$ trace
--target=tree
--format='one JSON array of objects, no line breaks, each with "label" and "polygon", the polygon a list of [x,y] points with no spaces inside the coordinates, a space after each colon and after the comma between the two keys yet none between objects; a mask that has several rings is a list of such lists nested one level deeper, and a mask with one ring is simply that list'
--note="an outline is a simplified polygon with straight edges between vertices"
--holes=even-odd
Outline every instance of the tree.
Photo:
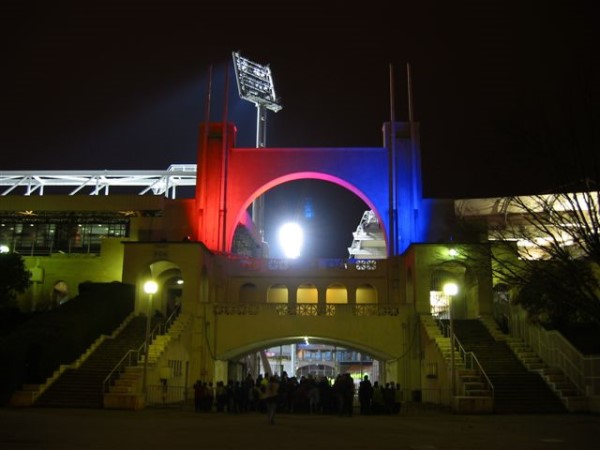
[{"label": "tree", "polygon": [[[529,100],[507,115],[504,124],[505,148],[513,152],[513,156],[503,158],[508,182],[498,184],[504,195],[526,193],[535,195],[499,198],[487,216],[493,223],[487,223],[485,239],[493,242],[491,254],[495,279],[513,287],[513,301],[522,305],[533,315],[547,319],[548,324],[560,327],[563,322],[584,321],[600,324],[599,280],[600,276],[600,230],[599,209],[600,164],[597,134],[600,125],[597,100],[598,80],[593,64],[593,52],[588,39],[592,22],[587,24],[575,33],[558,35],[559,41],[572,57],[560,76],[548,85],[540,84],[536,76],[523,93]],[[518,177],[508,164],[515,164],[514,169],[528,168]]]},{"label": "tree", "polygon": [[600,324],[600,234],[599,191],[593,188],[592,183],[586,183],[587,189],[577,192],[563,192],[551,194],[504,198],[496,201],[496,215],[490,216],[492,220],[487,224],[488,238],[492,243],[489,254],[495,279],[514,288],[513,302],[522,305],[530,314],[543,319],[551,326],[558,327],[570,322],[594,322]]},{"label": "tree", "polygon": [[30,278],[31,274],[26,268],[23,258],[18,253],[0,253],[0,308],[16,308],[16,300],[17,294],[25,292],[31,283]]}]

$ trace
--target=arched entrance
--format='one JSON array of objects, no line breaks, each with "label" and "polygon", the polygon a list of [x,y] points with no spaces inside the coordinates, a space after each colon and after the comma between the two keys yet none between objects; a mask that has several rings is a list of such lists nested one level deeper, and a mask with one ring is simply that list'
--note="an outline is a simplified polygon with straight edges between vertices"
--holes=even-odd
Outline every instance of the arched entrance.
[{"label": "arched entrance", "polygon": [[[251,344],[221,357],[227,357],[226,361],[222,361],[221,379],[225,381],[230,380],[241,380],[247,378],[249,373],[254,379],[260,376],[275,374],[280,375],[285,374],[290,378],[295,377],[299,380],[303,377],[310,376],[314,378],[324,376],[331,380],[338,374],[349,373],[357,384],[366,373],[372,379],[377,380],[385,378],[384,368],[385,362],[391,358],[384,353],[366,349],[351,343],[320,337],[297,336]],[[215,380],[220,380],[218,375]]]},{"label": "arched entrance", "polygon": [[[254,200],[278,184],[300,179],[317,179],[331,182],[344,187],[359,196],[377,215],[386,233],[386,239],[394,254],[406,249],[424,227],[418,222],[423,219],[416,213],[420,208],[420,174],[418,170],[418,140],[411,139],[409,127],[403,124],[395,124],[395,139],[393,145],[388,141],[387,147],[357,148],[235,148],[235,127],[231,124],[210,123],[208,127],[201,126],[196,192],[198,217],[197,240],[204,242],[213,251],[231,251],[234,234],[238,224],[246,220],[248,208]],[[394,245],[390,246],[390,236]]]}]

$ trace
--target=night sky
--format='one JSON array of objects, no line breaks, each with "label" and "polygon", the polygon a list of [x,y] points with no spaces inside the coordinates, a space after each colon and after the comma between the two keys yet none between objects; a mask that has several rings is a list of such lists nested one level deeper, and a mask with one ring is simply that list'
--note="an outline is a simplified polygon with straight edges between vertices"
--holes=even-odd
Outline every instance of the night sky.
[{"label": "night sky", "polygon": [[[395,119],[407,120],[406,63],[411,63],[415,119],[420,123],[425,196],[439,198],[494,196],[551,189],[574,179],[597,176],[597,115],[593,115],[598,86],[593,69],[592,26],[597,16],[593,14],[591,1],[538,2],[505,0],[461,2],[414,2],[382,1],[364,2],[358,7],[342,1],[214,2],[164,2],[121,0],[54,2],[5,0],[0,5],[2,55],[0,121],[1,170],[40,169],[165,169],[172,163],[195,163],[198,124],[206,119],[207,70],[213,66],[211,121],[222,121],[225,98],[223,74],[234,50],[256,62],[270,65],[283,110],[268,115],[267,147],[335,146],[372,147],[382,146],[382,124],[390,119],[390,64],[393,68]],[[239,99],[234,79],[230,80],[227,117],[238,126],[238,146],[255,146],[255,106]]]}]

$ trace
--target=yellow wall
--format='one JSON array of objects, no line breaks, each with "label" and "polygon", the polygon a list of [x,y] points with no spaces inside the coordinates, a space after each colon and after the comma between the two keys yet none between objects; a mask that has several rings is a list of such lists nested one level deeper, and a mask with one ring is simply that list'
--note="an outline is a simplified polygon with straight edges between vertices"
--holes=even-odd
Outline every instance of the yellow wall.
[{"label": "yellow wall", "polygon": [[79,284],[87,281],[96,282],[122,282],[123,246],[121,239],[110,238],[103,241],[100,255],[80,254],[64,254],[54,253],[50,256],[24,257],[26,268],[40,275],[41,281],[34,281],[28,291],[19,297],[19,305],[23,311],[44,310],[52,307],[52,291],[55,284],[59,281],[64,281],[69,289],[69,299],[77,295]]}]

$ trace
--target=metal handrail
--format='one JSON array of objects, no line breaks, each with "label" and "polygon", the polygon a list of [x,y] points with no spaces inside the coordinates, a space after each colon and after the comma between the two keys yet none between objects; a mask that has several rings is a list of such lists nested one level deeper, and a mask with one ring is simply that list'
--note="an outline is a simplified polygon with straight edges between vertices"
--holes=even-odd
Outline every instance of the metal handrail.
[{"label": "metal handrail", "polygon": [[484,377],[492,394],[492,398],[494,398],[495,394],[495,389],[493,384],[481,365],[476,356],[473,352],[469,352],[472,359],[475,363],[477,367],[478,372]]},{"label": "metal handrail", "polygon": [[[475,369],[478,373],[480,375],[484,377],[489,388],[492,394],[492,399],[494,396],[494,387],[490,379],[481,365],[473,351],[466,351],[458,339],[455,334],[454,339],[457,345],[459,354],[461,355],[461,358],[465,363],[466,368]],[[471,364],[467,364],[467,361],[471,361]]]},{"label": "metal handrail", "polygon": [[[103,392],[108,393],[113,381],[120,373],[124,372],[126,368],[136,365],[140,354],[141,348],[145,346],[145,342],[140,349],[136,350],[129,350],[121,359],[111,371],[108,376],[104,379],[103,384]],[[134,363],[132,363],[132,359],[133,355],[136,355],[135,359],[133,359]],[[125,365],[126,360],[127,364]]]},{"label": "metal handrail", "polygon": [[[462,361],[464,361],[467,368],[475,369],[485,380],[489,389],[492,394],[492,398],[494,398],[495,392],[493,384],[478,360],[475,354],[471,351],[466,351],[455,334],[453,337],[455,342],[450,342],[452,346],[457,348]],[[438,316],[435,319],[444,337],[450,337],[450,325]]]},{"label": "metal handrail", "polygon": [[[143,353],[145,358],[147,356],[146,345],[146,341],[144,341],[137,350],[130,349],[115,366],[104,380],[103,383],[103,392],[107,393],[114,380],[120,373],[124,372],[127,367],[135,366],[139,361]],[[158,323],[152,330],[149,335],[149,342],[153,341],[155,336],[162,334],[163,327],[163,323]],[[179,306],[165,322],[164,329],[167,330],[169,323],[173,321],[179,311]],[[135,354],[135,359],[131,358]],[[127,365],[124,364],[127,360]]]},{"label": "metal handrail", "polygon": [[177,305],[176,306],[171,314],[167,319],[164,324],[164,333],[166,333],[177,317],[178,317],[181,310],[181,304]]},{"label": "metal handrail", "polygon": [[551,367],[558,367],[586,398],[600,393],[600,355],[584,355],[569,342],[562,334],[555,330],[550,331],[538,324],[531,323],[526,319],[527,315],[522,306],[511,307],[511,317],[510,336],[518,338],[528,345],[543,361]]}]

